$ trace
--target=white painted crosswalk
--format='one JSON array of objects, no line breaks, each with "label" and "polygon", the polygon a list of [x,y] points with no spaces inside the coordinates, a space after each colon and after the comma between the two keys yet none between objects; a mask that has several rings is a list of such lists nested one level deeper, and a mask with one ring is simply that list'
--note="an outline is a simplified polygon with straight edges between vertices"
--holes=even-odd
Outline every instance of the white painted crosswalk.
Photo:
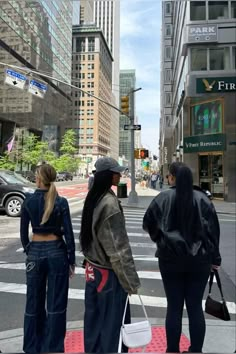
[{"label": "white painted crosswalk", "polygon": [[[144,305],[153,308],[166,308],[166,300],[163,289],[161,275],[158,269],[158,260],[155,256],[156,245],[151,241],[147,233],[142,230],[142,221],[144,213],[144,210],[138,209],[125,209],[126,226],[134,258],[142,285],[140,292]],[[26,294],[26,284],[17,280],[25,278],[23,277],[18,278],[17,271],[22,273],[25,271],[25,267],[23,249],[19,247],[16,249],[17,257],[21,257],[21,260],[16,262],[9,262],[0,259],[0,271],[14,271],[15,276],[13,282],[7,281],[0,276],[0,293],[9,293],[17,295],[15,296]],[[75,278],[79,288],[69,288],[69,300],[84,300],[84,269],[80,265],[84,257],[78,249],[81,216],[77,216],[72,218],[72,222],[75,235],[77,249],[76,254],[77,262],[77,266],[75,270]],[[227,304],[230,313],[236,315],[236,303],[228,301]],[[131,304],[141,306],[137,296],[133,295],[130,300]]]}]

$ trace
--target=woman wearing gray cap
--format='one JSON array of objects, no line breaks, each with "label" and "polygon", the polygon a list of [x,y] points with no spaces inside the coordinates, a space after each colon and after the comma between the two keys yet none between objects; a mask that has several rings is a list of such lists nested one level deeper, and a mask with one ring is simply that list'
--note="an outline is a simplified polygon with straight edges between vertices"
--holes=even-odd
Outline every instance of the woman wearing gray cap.
[{"label": "woman wearing gray cap", "polygon": [[[112,184],[117,186],[120,180],[120,173],[125,169],[119,165],[117,161],[109,157],[98,158],[95,164],[96,169],[93,185],[86,198],[82,215],[80,239],[80,243],[82,251],[85,257],[85,272],[86,278],[85,301],[84,330],[84,336],[85,352],[90,353],[112,353],[117,352],[119,339],[120,330],[127,293],[132,294],[136,294],[139,287],[140,283],[136,270],[125,226],[125,221],[122,209],[120,203],[115,194],[111,189]],[[130,323],[130,312],[128,307],[126,319],[126,323]],[[128,351],[126,347],[122,350]]]}]

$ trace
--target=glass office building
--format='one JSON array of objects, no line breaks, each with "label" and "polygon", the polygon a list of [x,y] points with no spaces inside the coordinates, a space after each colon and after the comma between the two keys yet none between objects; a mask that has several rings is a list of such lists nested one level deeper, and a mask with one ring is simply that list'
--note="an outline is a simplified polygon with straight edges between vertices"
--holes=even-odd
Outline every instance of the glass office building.
[{"label": "glass office building", "polygon": [[[5,63],[0,65],[0,153],[4,151],[15,126],[24,128],[41,136],[46,129],[54,132],[54,138],[59,139],[69,115],[71,103],[69,86],[63,84],[49,78],[44,78],[37,75],[27,76],[25,89],[18,89],[5,83],[5,71],[8,65],[13,65],[35,69],[43,73],[67,83],[71,83],[71,57],[72,23],[73,8],[72,1],[66,0],[11,0],[1,1],[0,16],[0,62]],[[43,100],[28,92],[28,83],[31,78],[47,85],[47,91]],[[19,69],[12,69],[22,73]]]}]

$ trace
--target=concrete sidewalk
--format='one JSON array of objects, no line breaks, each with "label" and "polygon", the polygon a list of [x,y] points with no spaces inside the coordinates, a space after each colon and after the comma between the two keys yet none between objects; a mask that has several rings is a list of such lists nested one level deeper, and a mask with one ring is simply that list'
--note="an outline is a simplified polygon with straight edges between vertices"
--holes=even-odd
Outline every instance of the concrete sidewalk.
[{"label": "concrete sidewalk", "polygon": [[[161,192],[160,190],[156,190],[149,188],[144,188],[139,185],[141,184],[136,184],[135,188],[138,195],[138,204],[128,204],[128,198],[119,198],[121,201],[123,207],[134,207],[147,209],[154,197],[160,193]],[[213,203],[216,209],[217,213],[222,214],[226,214],[235,215],[236,217],[236,203],[227,202],[219,200],[214,200],[213,198]],[[170,188],[166,185],[164,185],[162,190],[163,190]],[[129,196],[129,192],[128,190],[128,194]]]},{"label": "concrete sidewalk", "polygon": [[[225,321],[207,319],[206,322],[206,334],[203,349],[203,353],[234,353],[236,346],[236,333],[235,329],[236,324],[235,321],[223,322]],[[0,332],[0,348],[3,353],[22,353],[23,333],[23,329],[21,328],[19,329],[11,330],[3,332]],[[67,323],[67,331],[79,331],[83,330],[83,321],[75,321]],[[188,324],[188,320],[183,318],[182,333],[189,339]],[[150,319],[152,326],[164,326],[164,319],[160,319]],[[143,320],[141,319],[135,318],[134,322],[135,321]]]}]

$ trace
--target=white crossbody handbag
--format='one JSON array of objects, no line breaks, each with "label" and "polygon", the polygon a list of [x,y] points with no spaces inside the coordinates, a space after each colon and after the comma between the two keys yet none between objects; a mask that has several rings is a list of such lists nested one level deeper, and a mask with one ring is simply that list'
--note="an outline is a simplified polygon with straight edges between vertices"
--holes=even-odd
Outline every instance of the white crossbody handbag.
[{"label": "white crossbody handbag", "polygon": [[123,317],[122,324],[120,332],[119,344],[118,349],[118,353],[121,353],[122,347],[122,342],[129,348],[133,348],[144,347],[151,342],[152,336],[151,326],[147,316],[147,314],[141,298],[139,294],[138,296],[141,303],[146,320],[134,323],[128,324],[124,324],[126,312],[128,301],[129,296],[128,294],[126,301]]}]

